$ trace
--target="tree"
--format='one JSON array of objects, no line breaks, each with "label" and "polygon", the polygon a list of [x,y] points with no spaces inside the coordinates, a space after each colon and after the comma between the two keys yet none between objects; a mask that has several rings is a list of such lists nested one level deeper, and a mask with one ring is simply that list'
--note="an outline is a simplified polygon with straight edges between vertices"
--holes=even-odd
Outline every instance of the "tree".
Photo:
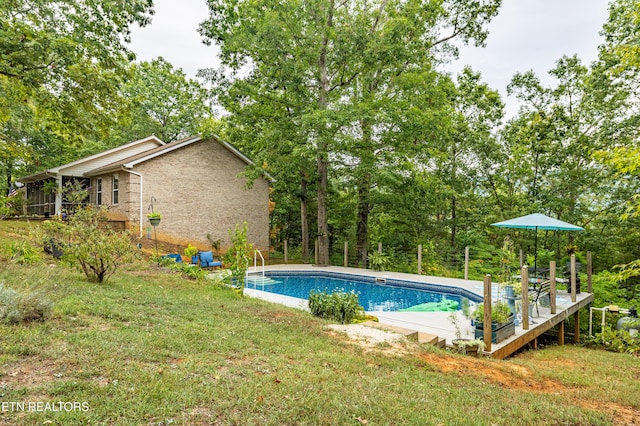
[{"label": "tree", "polygon": [[[299,146],[305,150],[304,158],[315,157],[317,183],[318,263],[325,266],[329,261],[329,177],[335,152],[344,151],[347,155],[362,154],[358,162],[364,171],[373,159],[367,154],[375,150],[370,144],[384,144],[375,127],[376,111],[381,105],[394,99],[394,80],[409,72],[417,74],[440,52],[456,50],[448,42],[456,38],[464,42],[482,43],[486,37],[484,26],[498,11],[500,0],[426,2],[368,1],[364,0],[341,3],[330,0],[317,0],[310,2],[254,2],[230,0],[219,2],[209,2],[210,16],[200,27],[201,35],[220,46],[222,62],[235,72],[243,70],[245,77],[236,79],[232,87],[242,94],[228,100],[242,105],[253,106],[268,102],[292,114],[292,120],[299,125]],[[368,193],[371,189],[367,173],[361,173],[361,215],[368,210]],[[338,146],[341,141],[357,141],[361,146]]]},{"label": "tree", "polygon": [[152,0],[135,0],[116,3],[104,0],[90,2],[51,0],[5,0],[0,3],[0,112],[0,151],[12,153],[1,158],[3,170],[9,180],[16,167],[33,166],[38,167],[37,161],[48,161],[48,156],[38,156],[38,145],[62,150],[67,158],[81,151],[86,143],[97,140],[110,125],[121,104],[116,89],[126,74],[126,68],[133,55],[125,46],[129,39],[129,28],[132,24],[147,25],[152,13]]},{"label": "tree", "polygon": [[[463,221],[460,212],[474,211],[481,202],[478,196],[478,188],[485,180],[495,163],[499,161],[496,134],[502,118],[504,106],[497,91],[490,89],[486,83],[481,82],[480,74],[472,71],[470,67],[466,67],[457,78],[455,87],[451,92],[451,124],[447,132],[444,147],[434,159],[437,166],[436,175],[440,184],[440,193],[445,197],[446,209],[441,215],[443,228],[450,229],[450,248],[455,250],[457,232]],[[477,222],[475,215],[471,215],[472,222]]]},{"label": "tree", "polygon": [[150,62],[130,65],[132,78],[124,84],[121,90],[122,97],[127,100],[128,106],[110,138],[110,145],[118,145],[154,134],[164,141],[168,142],[192,135],[199,134],[204,120],[211,117],[211,113],[207,105],[207,92],[197,81],[188,79],[181,69],[175,69],[164,58],[160,57]]},{"label": "tree", "polygon": [[636,71],[640,65],[640,34],[637,29],[640,23],[640,2],[636,0],[614,0],[609,5],[609,14],[607,22],[604,24],[602,34],[605,40],[604,44],[600,46],[600,58],[606,61],[613,66],[614,71],[622,73],[627,72],[632,69]]}]

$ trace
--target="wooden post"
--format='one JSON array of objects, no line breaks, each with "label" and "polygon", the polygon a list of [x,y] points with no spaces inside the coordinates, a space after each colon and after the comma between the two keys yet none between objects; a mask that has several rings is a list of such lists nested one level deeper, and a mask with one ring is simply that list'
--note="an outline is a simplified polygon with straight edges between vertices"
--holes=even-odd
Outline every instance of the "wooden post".
[{"label": "wooden post", "polygon": [[587,258],[587,292],[589,293],[593,293],[592,284],[592,253],[589,251],[586,256]]},{"label": "wooden post", "polygon": [[575,254],[571,254],[570,267],[570,290],[572,304],[576,302],[576,261]]},{"label": "wooden post", "polygon": [[343,265],[344,263],[344,267],[348,267],[348,241],[345,240],[344,245],[344,260]]},{"label": "wooden post", "polygon": [[418,275],[421,275],[422,273],[422,244],[419,244],[418,247],[418,267],[417,265],[418,271],[417,270]]},{"label": "wooden post", "polygon": [[469,246],[466,246],[465,249],[465,255],[464,274],[464,279],[467,280],[468,280],[469,259]]},{"label": "wooden post", "polygon": [[381,254],[382,254],[382,244],[380,241],[378,244],[378,253]]},{"label": "wooden post", "polygon": [[528,307],[529,303],[528,290],[528,269],[526,265],[521,266],[521,276],[522,312],[522,326],[523,330],[529,330],[529,322]]},{"label": "wooden post", "polygon": [[288,262],[288,240],[284,240],[284,263],[287,264]]},{"label": "wooden post", "polygon": [[580,337],[580,312],[579,310],[574,313],[574,343],[579,343]]},{"label": "wooden post", "polygon": [[491,275],[487,274],[484,279],[484,302],[483,304],[484,316],[483,320],[484,330],[483,338],[485,346],[485,350],[489,352],[491,351],[492,328],[491,325],[491,300],[492,302],[491,293]]},{"label": "wooden post", "polygon": [[563,345],[564,345],[565,324],[565,323],[566,322],[562,321],[559,323],[558,334],[558,344],[562,346]]},{"label": "wooden post", "polygon": [[550,282],[550,288],[549,292],[550,302],[550,311],[551,315],[556,314],[556,261],[550,261],[550,277],[549,275]]}]

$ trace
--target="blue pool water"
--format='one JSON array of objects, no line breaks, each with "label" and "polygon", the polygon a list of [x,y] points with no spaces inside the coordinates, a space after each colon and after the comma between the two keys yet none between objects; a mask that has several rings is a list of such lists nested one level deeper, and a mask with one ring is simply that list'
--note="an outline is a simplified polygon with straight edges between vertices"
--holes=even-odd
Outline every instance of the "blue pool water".
[{"label": "blue pool water", "polygon": [[[398,280],[391,284],[376,284],[372,278],[368,277],[370,282],[362,281],[352,276],[341,278],[330,276],[306,275],[269,275],[265,285],[258,280],[256,282],[248,281],[245,287],[303,299],[308,299],[311,290],[318,292],[326,291],[331,292],[335,291],[354,292],[359,295],[359,304],[364,307],[365,311],[397,311],[432,302],[456,301],[460,310],[462,295],[453,292],[433,291],[427,289],[413,288],[406,286],[398,285]],[[470,299],[474,300],[472,294]]]}]

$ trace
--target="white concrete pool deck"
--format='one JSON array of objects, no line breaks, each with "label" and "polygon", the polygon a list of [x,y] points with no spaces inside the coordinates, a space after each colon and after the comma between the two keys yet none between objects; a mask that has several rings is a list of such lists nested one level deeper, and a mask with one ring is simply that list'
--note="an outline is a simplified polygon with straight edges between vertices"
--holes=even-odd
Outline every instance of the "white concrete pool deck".
[{"label": "white concrete pool deck", "polygon": [[[483,297],[483,282],[479,281],[392,272],[383,272],[354,268],[348,268],[335,266],[319,267],[310,265],[290,264],[264,266],[264,271],[305,271],[314,272],[323,271],[404,280],[423,283],[462,288]],[[366,313],[378,317],[380,323],[435,335],[445,339],[448,346],[452,341],[456,337],[454,327],[448,318],[451,312],[402,312],[370,311]],[[291,307],[302,309],[308,309],[307,300],[246,288],[245,292],[248,296],[258,298]],[[550,315],[549,308],[539,307],[539,317],[530,318],[530,330],[523,330],[521,325],[516,327],[515,335],[500,343],[491,345],[493,351],[544,323],[556,315]],[[558,291],[556,299],[558,314],[572,305],[569,295],[563,291]],[[469,321],[459,315],[463,338],[473,338],[473,330]],[[577,295],[578,301],[592,295],[583,293]],[[261,273],[262,268],[250,268],[249,272]],[[493,292],[497,290],[497,282],[493,286]]]}]

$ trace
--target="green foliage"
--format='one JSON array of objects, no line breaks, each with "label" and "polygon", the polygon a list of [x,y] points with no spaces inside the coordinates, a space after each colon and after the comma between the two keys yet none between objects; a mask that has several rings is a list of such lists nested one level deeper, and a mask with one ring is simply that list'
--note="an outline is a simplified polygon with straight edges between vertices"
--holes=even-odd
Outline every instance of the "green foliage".
[{"label": "green foliage", "polygon": [[207,91],[198,81],[189,79],[181,69],[176,69],[161,56],[149,62],[131,63],[129,71],[131,76],[120,90],[122,96],[128,100],[126,110],[122,111],[122,116],[110,135],[109,145],[117,145],[154,134],[162,140],[168,142],[202,133],[199,131],[210,121],[215,122],[207,105]]},{"label": "green foliage", "polygon": [[[204,280],[207,275],[206,271],[196,266],[183,262],[176,262],[175,259],[162,256],[152,256],[149,261],[150,264],[165,267],[174,272],[180,273],[186,278],[198,281]],[[197,255],[197,248],[196,253]]]},{"label": "green foliage", "polygon": [[84,149],[94,148],[91,141],[102,140],[124,103],[116,90],[126,76],[126,68],[131,58],[131,52],[127,49],[130,27],[135,24],[143,26],[149,22],[153,3],[149,0],[133,0],[118,4],[103,0],[88,2],[53,0],[14,0],[0,3],[0,106],[0,172],[6,176],[20,174],[24,169],[43,168],[77,158]]},{"label": "green foliage", "polygon": [[383,253],[376,251],[368,253],[368,259],[369,265],[373,270],[378,271],[383,271],[388,269],[391,265],[391,260],[389,256]]},{"label": "green foliage", "polygon": [[[450,82],[433,71],[433,63],[457,49],[449,42],[456,39],[464,43],[482,43],[487,37],[486,24],[497,14],[501,1],[495,0],[447,2],[441,4],[383,3],[378,7],[362,4],[347,5],[328,1],[312,3],[266,1],[262,3],[228,0],[209,4],[210,15],[200,26],[200,34],[220,47],[222,64],[237,72],[249,61],[253,69],[243,78],[224,80],[219,70],[209,70],[201,74],[216,84],[220,100],[230,113],[227,134],[234,143],[248,147],[262,160],[283,176],[288,192],[296,191],[301,205],[301,231],[308,234],[306,211],[311,190],[315,190],[318,249],[318,264],[329,263],[329,222],[340,220],[329,215],[330,183],[339,182],[356,202],[355,229],[357,258],[360,263],[366,263],[369,237],[368,230],[369,214],[390,192],[386,183],[391,179],[402,179],[413,163],[402,159],[427,154],[433,160],[432,150],[438,150],[440,135],[449,134],[450,117],[442,119],[452,107],[448,104]],[[341,158],[350,158],[348,168],[337,165]],[[317,188],[311,188],[310,182],[317,182]]]},{"label": "green foliage", "polygon": [[[491,304],[491,318],[492,322],[501,323],[505,323],[509,318],[512,314],[509,308],[507,303],[503,301],[498,301]],[[474,321],[481,323],[484,321],[484,303],[479,303],[476,308],[473,315]]]},{"label": "green foliage", "polygon": [[225,255],[225,264],[229,266],[229,270],[231,270],[234,284],[242,291],[244,290],[246,273],[249,267],[251,254],[253,250],[253,245],[247,242],[247,223],[245,222],[241,225],[236,225],[235,230],[229,230],[229,236],[232,243]]},{"label": "green foliage", "polygon": [[510,283],[512,280],[513,270],[516,265],[517,260],[513,241],[509,237],[505,237],[503,245],[500,251],[500,266],[501,272],[500,279],[505,283]]},{"label": "green foliage", "polygon": [[206,237],[210,244],[212,248],[212,249],[215,253],[219,253],[221,247],[221,243],[222,243],[221,239],[214,239],[210,233],[206,233]]},{"label": "green foliage", "polygon": [[134,260],[137,254],[128,231],[119,232],[109,228],[103,220],[106,210],[89,207],[78,209],[68,222],[58,222],[43,229],[45,241],[59,238],[61,232],[64,236],[64,241],[69,242],[65,249],[65,258],[73,264],[79,266],[89,281],[100,283],[107,281],[117,270],[120,266]]},{"label": "green foliage", "polygon": [[602,331],[589,340],[588,345],[594,347],[601,347],[609,351],[629,354],[639,356],[640,354],[640,338],[637,336],[633,336],[626,330],[615,330],[610,327],[605,327]]},{"label": "green foliage", "polygon": [[184,254],[190,258],[197,255],[199,251],[198,248],[189,243],[187,247],[184,250]]},{"label": "green foliage", "polygon": [[361,317],[364,312],[358,304],[358,295],[353,292],[348,292],[336,291],[329,293],[327,291],[321,292],[312,291],[309,295],[309,308],[311,313],[316,316],[327,319],[338,321],[343,324],[347,324],[352,322],[360,315]]},{"label": "green foliage", "polygon": [[41,291],[28,291],[18,292],[6,286],[0,282],[0,323],[14,324],[23,322],[42,321],[48,319],[51,315],[53,304]]},{"label": "green foliage", "polygon": [[32,264],[36,263],[40,260],[40,256],[36,250],[28,240],[20,240],[11,242],[5,245],[5,251],[10,261],[21,265],[28,264]]}]

